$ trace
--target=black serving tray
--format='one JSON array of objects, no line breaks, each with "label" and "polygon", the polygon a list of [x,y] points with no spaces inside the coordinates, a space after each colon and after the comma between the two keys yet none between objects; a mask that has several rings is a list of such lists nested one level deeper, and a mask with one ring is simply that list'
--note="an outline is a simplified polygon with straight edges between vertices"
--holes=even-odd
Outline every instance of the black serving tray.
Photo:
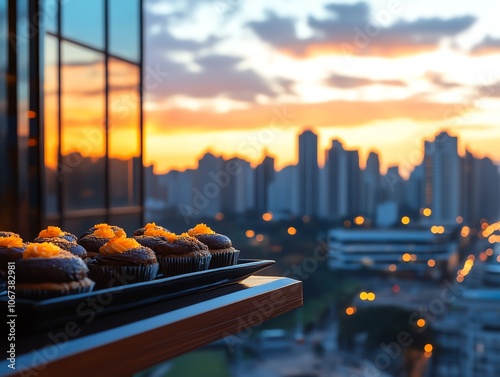
[{"label": "black serving tray", "polygon": [[[84,320],[89,309],[89,302],[96,302],[105,303],[94,314],[98,316],[154,303],[193,293],[211,289],[229,284],[237,283],[258,272],[275,264],[274,260],[258,260],[244,259],[239,261],[237,265],[224,267],[163,278],[158,278],[152,281],[131,284],[118,287],[96,290],[91,292],[41,300],[16,299],[16,315],[31,330],[40,330],[54,327],[71,321],[80,322]],[[5,294],[0,297],[0,304],[5,310],[8,300]]]}]

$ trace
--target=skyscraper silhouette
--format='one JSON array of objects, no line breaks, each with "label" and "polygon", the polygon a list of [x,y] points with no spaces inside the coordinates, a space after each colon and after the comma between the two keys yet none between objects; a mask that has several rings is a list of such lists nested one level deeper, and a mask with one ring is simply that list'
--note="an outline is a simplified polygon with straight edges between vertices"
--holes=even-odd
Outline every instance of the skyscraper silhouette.
[{"label": "skyscraper silhouette", "polygon": [[460,215],[460,161],[457,150],[457,138],[451,136],[445,132],[440,132],[432,143],[426,145],[425,153],[426,183],[427,196],[427,199],[431,198],[432,221],[438,224],[456,224],[456,217]]},{"label": "skyscraper silhouette", "polygon": [[305,130],[298,138],[299,148],[298,147],[299,155],[298,169],[299,179],[299,214],[302,215],[314,216],[317,214],[318,206],[318,186],[319,182],[318,151],[318,138],[316,134],[309,130]]},{"label": "skyscraper silhouette", "polygon": [[328,217],[331,219],[337,219],[347,216],[348,204],[347,200],[348,196],[348,184],[347,161],[347,153],[343,147],[342,143],[338,140],[332,140],[332,146],[326,153],[326,161],[325,166],[327,179],[328,209]]},{"label": "skyscraper silhouette", "polygon": [[375,215],[376,206],[380,201],[380,163],[378,154],[374,152],[370,152],[367,159],[366,168],[362,175],[363,186],[362,197],[363,208],[362,212],[370,218],[373,219]]},{"label": "skyscraper silhouette", "polygon": [[268,190],[269,186],[274,179],[275,174],[274,163],[274,158],[266,155],[261,163],[256,167],[255,176],[255,208],[260,212],[265,212],[269,210],[269,203]]},{"label": "skyscraper silhouette", "polygon": [[194,176],[193,199],[193,203],[196,204],[199,216],[203,216],[212,217],[221,211],[221,194],[224,187],[216,181],[215,177],[222,171],[222,158],[214,156],[214,155],[208,152],[198,161],[198,166]]}]

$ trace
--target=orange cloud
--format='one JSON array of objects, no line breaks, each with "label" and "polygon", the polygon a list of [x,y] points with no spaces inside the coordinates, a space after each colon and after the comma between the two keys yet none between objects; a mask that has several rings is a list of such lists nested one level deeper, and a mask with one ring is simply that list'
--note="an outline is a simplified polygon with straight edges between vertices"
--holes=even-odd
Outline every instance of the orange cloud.
[{"label": "orange cloud", "polygon": [[[286,108],[292,120],[284,123],[297,125],[312,124],[317,127],[348,126],[359,126],[378,120],[387,120],[405,118],[420,121],[444,120],[453,113],[449,110],[457,107],[453,104],[433,103],[417,99],[407,99],[405,100],[393,100],[377,102],[359,101],[340,101],[340,100],[308,104],[301,103],[280,105],[279,108]],[[149,123],[153,126],[156,132],[180,132],[202,130],[236,130],[255,129],[283,123],[276,114],[276,109],[271,106],[256,105],[248,109],[242,110],[235,110],[225,113],[216,113],[208,111],[194,111],[183,109],[156,110],[147,112]]]}]

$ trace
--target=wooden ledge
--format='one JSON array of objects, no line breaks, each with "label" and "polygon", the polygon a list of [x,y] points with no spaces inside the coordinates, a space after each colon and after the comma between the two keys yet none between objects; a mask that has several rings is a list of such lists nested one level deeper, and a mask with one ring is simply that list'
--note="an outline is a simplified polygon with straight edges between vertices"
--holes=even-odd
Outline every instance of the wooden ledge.
[{"label": "wooden ledge", "polygon": [[244,341],[262,322],[302,306],[302,282],[287,278],[254,276],[240,283],[226,286],[131,310],[124,313],[112,314],[95,320],[77,331],[73,328],[65,328],[16,339],[16,370],[7,369],[8,362],[0,362],[1,375],[24,376],[79,376],[100,375],[109,371],[115,376],[129,376],[148,367],[224,338],[229,348]]}]

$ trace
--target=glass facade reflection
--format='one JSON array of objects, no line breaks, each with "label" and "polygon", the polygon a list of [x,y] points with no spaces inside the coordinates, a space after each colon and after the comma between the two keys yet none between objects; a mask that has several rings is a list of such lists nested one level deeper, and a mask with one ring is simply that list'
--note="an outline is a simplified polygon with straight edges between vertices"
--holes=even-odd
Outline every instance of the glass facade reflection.
[{"label": "glass facade reflection", "polygon": [[[52,32],[47,28],[46,37],[55,38],[57,59],[55,72],[57,87],[54,104],[57,121],[57,132],[45,140],[46,182],[46,198],[47,208],[54,202],[50,197],[55,197],[57,211],[47,218],[47,224],[57,222],[69,229],[85,229],[89,223],[109,222],[117,215],[134,218],[134,223],[140,224],[142,220],[142,192],[141,188],[142,154],[141,62],[141,1],[120,1],[120,6],[111,0],[92,0],[87,2],[60,2],[55,15],[56,29]],[[55,174],[56,180],[55,196],[50,183]],[[120,40],[119,33],[125,33],[126,42]],[[53,72],[53,67],[46,65],[45,72]],[[45,96],[50,96],[51,92],[46,84]],[[50,53],[50,48],[45,48],[45,54]]]},{"label": "glass facade reflection", "polygon": [[[1,211],[1,227],[17,231],[28,237],[34,236],[40,228],[49,225],[59,225],[77,234],[97,222],[110,222],[121,218],[137,226],[142,223],[142,92],[142,0],[115,1],[111,0],[61,1],[57,0],[17,1],[0,0],[0,123],[0,205],[8,210]],[[43,14],[40,25],[26,20],[38,19]]]},{"label": "glass facade reflection", "polygon": [[87,0],[85,1],[69,1],[61,2],[62,20],[62,27],[61,34],[66,38],[78,42],[103,50],[105,49],[105,12],[106,0]]},{"label": "glass facade reflection", "polygon": [[[7,114],[7,74],[2,74],[7,71],[8,60],[7,58],[8,38],[8,23],[7,0],[0,0],[0,72],[2,72],[0,75],[0,178],[1,182],[0,187],[0,206],[4,208],[7,195],[7,188],[5,187],[8,171],[7,160],[8,162],[8,146],[7,139],[8,135]],[[8,213],[4,211],[0,211],[0,223],[8,223]]]}]

